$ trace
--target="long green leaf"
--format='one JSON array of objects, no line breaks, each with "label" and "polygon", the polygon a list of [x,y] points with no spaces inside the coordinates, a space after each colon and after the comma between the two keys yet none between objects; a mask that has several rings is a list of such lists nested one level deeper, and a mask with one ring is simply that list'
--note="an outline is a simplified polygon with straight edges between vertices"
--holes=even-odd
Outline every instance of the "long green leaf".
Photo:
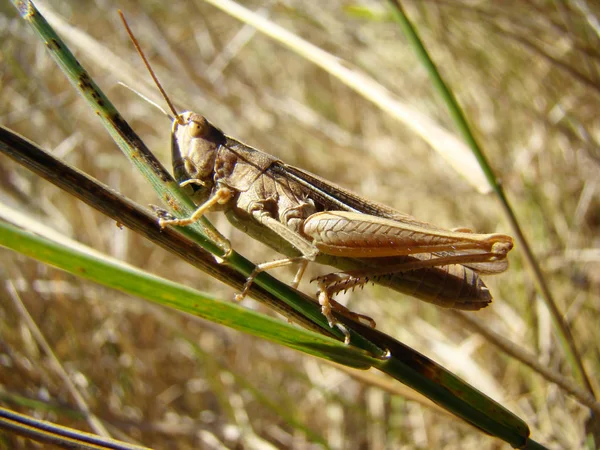
[{"label": "long green leaf", "polygon": [[290,325],[247,309],[233,302],[221,301],[211,296],[153,275],[133,267],[105,257],[98,257],[96,254],[60,244],[51,240],[23,230],[4,222],[0,222],[0,245],[59,268],[73,274],[132,295],[136,295],[164,306],[168,306],[259,337],[314,355],[352,366],[367,367],[375,360],[363,351],[322,335]]}]

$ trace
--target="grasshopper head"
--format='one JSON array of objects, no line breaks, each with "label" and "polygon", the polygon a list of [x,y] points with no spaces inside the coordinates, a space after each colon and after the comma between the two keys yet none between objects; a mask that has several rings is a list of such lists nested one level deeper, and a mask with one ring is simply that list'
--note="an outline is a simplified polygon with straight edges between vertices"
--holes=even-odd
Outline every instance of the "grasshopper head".
[{"label": "grasshopper head", "polygon": [[189,111],[181,114],[174,120],[172,130],[172,155],[174,174],[179,183],[193,179],[205,186],[212,186],[215,161],[219,147],[224,144],[226,139],[222,132],[211,124],[201,115]]}]

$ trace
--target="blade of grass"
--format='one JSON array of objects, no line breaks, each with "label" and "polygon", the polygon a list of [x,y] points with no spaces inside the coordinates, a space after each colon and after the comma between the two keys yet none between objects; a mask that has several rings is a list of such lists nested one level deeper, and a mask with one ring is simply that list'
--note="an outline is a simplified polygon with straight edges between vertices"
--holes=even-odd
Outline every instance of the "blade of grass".
[{"label": "blade of grass", "polygon": [[235,303],[222,301],[208,295],[166,280],[104,256],[100,257],[89,252],[59,244],[51,240],[31,233],[4,222],[0,222],[0,245],[14,250],[23,254],[71,273],[132,295],[136,295],[164,306],[168,306],[259,337],[317,356],[361,367],[367,367],[375,360],[365,352],[314,332],[295,327],[279,320],[271,318],[247,309]]},{"label": "blade of grass", "polygon": [[[476,426],[488,433],[509,443],[516,448],[545,448],[536,442],[529,438],[529,429],[526,423],[506,409],[497,404],[483,393],[464,382],[458,377],[431,360],[391,337],[361,324],[357,324],[357,328],[372,341],[388,349],[394,357],[386,360],[380,360],[373,366],[420,392],[427,391],[430,399],[439,404],[443,401],[446,408],[458,416],[468,421],[467,417],[478,417]],[[405,365],[412,367],[411,371],[406,370]],[[425,376],[416,376],[418,372]]]},{"label": "blade of grass", "polygon": [[131,444],[116,440],[98,436],[38,419],[0,407],[0,429],[5,429],[20,435],[37,441],[56,445],[65,448],[92,449],[133,450],[148,450],[148,448]]},{"label": "blade of grass", "polygon": [[483,151],[471,131],[466,118],[454,96],[444,81],[403,9],[399,0],[391,0],[395,18],[411,45],[426,68],[436,89],[448,107],[449,112],[459,131],[471,149],[481,167],[489,183],[500,202],[529,267],[532,272],[545,303],[551,313],[555,330],[565,354],[576,377],[595,398],[594,392],[571,333],[555,301],[536,258],[521,228],[513,209],[510,205],[502,187]]}]

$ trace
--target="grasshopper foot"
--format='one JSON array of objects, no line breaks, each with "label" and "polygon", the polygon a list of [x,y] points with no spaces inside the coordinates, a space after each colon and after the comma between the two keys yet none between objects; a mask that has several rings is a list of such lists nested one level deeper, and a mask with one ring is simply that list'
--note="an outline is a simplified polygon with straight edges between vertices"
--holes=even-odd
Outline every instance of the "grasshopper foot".
[{"label": "grasshopper foot", "polygon": [[352,312],[344,306],[330,298],[330,295],[326,283],[319,282],[318,300],[321,307],[321,311],[327,320],[330,327],[336,327],[345,334],[345,345],[350,344],[350,334],[347,328],[336,319],[332,313],[333,310],[355,321],[366,323],[369,327],[373,328],[377,327],[375,321],[371,318],[365,315]]},{"label": "grasshopper foot", "polygon": [[234,295],[234,301],[240,302],[246,297],[253,282],[256,277],[259,273],[264,271],[260,269],[260,265],[257,265],[251,274],[248,276],[241,292]]},{"label": "grasshopper foot", "polygon": [[165,228],[169,225],[180,225],[187,219],[179,219],[165,209],[159,207],[154,205],[149,205],[155,214],[158,218],[158,222],[161,229]]},{"label": "grasshopper foot", "polygon": [[351,336],[347,328],[342,324],[338,322],[335,318],[332,313],[332,305],[331,300],[328,295],[326,289],[321,289],[318,294],[318,300],[321,307],[321,311],[327,320],[330,327],[332,328],[337,327],[344,335],[344,344],[349,345]]},{"label": "grasshopper foot", "polygon": [[176,217],[166,210],[158,206],[154,205],[149,205],[152,210],[157,218],[159,218],[159,222],[161,220],[171,220],[176,219]]},{"label": "grasshopper foot", "polygon": [[[169,225],[178,226],[188,226],[198,221],[204,214],[212,209],[217,204],[221,205],[226,204],[233,196],[233,192],[228,188],[222,187],[217,190],[217,192],[203,204],[199,206],[197,210],[188,218],[177,219],[172,217],[168,219],[161,217],[158,221],[162,229]],[[197,184],[194,181],[187,184]]]}]

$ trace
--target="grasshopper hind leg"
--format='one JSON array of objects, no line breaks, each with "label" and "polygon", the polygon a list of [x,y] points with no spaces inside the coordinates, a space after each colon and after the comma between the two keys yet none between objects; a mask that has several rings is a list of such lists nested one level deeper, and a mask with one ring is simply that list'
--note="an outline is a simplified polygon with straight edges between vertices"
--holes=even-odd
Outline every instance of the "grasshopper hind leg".
[{"label": "grasshopper hind leg", "polygon": [[334,294],[345,289],[337,289],[337,287],[332,288],[332,282],[335,287],[335,281],[329,278],[338,274],[330,274],[330,276],[316,278],[319,288],[317,295],[319,303],[321,307],[322,314],[326,317],[331,328],[337,326],[345,335],[345,342],[347,345],[350,341],[350,336],[346,328],[339,323],[332,313],[333,310],[355,321],[365,323],[372,328],[376,328],[376,323],[371,317],[351,311],[346,307],[331,298]]},{"label": "grasshopper hind leg", "polygon": [[[326,281],[320,287],[317,295],[319,303],[321,306],[321,311],[327,320],[331,328],[336,327],[344,334],[344,340],[345,344],[350,344],[350,334],[346,327],[335,319],[332,313],[332,309],[345,316],[357,321],[363,321],[373,328],[375,328],[375,321],[370,317],[350,311],[349,309],[332,299],[331,300]],[[234,300],[238,302],[242,301],[246,296],[255,279],[260,273],[273,269],[297,263],[301,263],[291,285],[296,290],[301,280],[308,265],[309,261],[305,256],[300,257],[288,258],[272,261],[256,265],[255,268],[248,277],[241,292],[234,295]]]},{"label": "grasshopper hind leg", "polygon": [[[332,299],[328,287],[331,281],[319,281],[319,291],[317,295],[318,301],[321,306],[321,311],[327,320],[331,328],[336,327],[344,334],[344,340],[345,344],[350,344],[350,334],[346,327],[337,321],[331,311],[335,311],[353,320],[361,322],[366,322],[370,327],[375,328],[375,321],[371,318],[365,315],[354,313],[344,306]],[[238,302],[242,301],[246,296],[256,277],[261,273],[275,268],[282,267],[300,262],[300,266],[291,285],[296,290],[309,262],[307,258],[301,255],[300,257],[288,258],[272,261],[256,265],[254,270],[248,277],[241,292],[234,295],[234,300]]]}]

